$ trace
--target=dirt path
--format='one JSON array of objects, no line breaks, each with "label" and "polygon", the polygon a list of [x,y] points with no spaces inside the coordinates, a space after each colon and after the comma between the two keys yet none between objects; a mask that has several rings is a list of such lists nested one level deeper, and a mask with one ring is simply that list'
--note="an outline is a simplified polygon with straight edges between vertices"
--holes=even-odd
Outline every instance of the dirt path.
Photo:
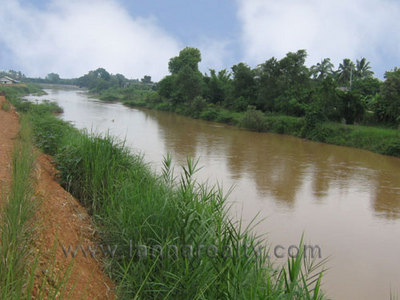
[{"label": "dirt path", "polygon": [[[73,260],[72,269],[64,294],[63,299],[115,299],[114,291],[115,285],[102,270],[102,265],[98,260],[91,257],[85,257],[80,251],[74,260],[70,255],[66,257],[61,246],[66,249],[71,245],[74,249],[81,244],[86,250],[90,245],[93,249],[95,245],[95,232],[89,216],[84,208],[68,193],[59,185],[55,179],[56,170],[52,164],[52,157],[39,153],[37,158],[35,171],[37,179],[36,192],[37,199],[42,199],[36,215],[38,228],[38,235],[35,239],[34,246],[39,254],[39,264],[35,284],[35,291],[44,278],[50,286],[56,286],[57,278],[62,278]],[[11,158],[14,141],[18,134],[19,126],[17,113],[13,110],[6,112],[0,109],[0,181],[9,185],[11,170]],[[6,100],[0,96],[0,103]],[[50,274],[53,269],[55,274]]]},{"label": "dirt path", "polygon": [[[9,188],[9,184],[11,179],[11,173],[12,165],[11,167],[13,145],[14,141],[17,137],[19,129],[18,117],[15,112],[7,112],[1,109],[3,102],[6,101],[4,96],[0,96],[0,189],[4,190]],[[0,205],[3,205],[4,200],[2,195],[0,193]]]}]

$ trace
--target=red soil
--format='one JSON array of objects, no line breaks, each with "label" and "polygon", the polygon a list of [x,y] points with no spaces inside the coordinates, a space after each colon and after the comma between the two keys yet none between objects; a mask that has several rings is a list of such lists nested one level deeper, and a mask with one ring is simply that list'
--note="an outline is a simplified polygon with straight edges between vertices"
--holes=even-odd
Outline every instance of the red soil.
[{"label": "red soil", "polygon": [[[62,244],[66,249],[70,244],[73,248],[81,244],[86,250],[88,246],[94,248],[96,244],[96,233],[89,215],[76,199],[62,188],[57,182],[55,178],[57,171],[53,166],[51,157],[38,152],[35,169],[36,179],[36,189],[35,198],[39,203],[35,218],[35,223],[38,227],[38,233],[33,242],[33,248],[39,255],[39,265],[36,276],[35,285],[36,293],[43,280],[47,281],[47,288],[57,285],[57,278],[62,278],[67,271],[72,259],[72,270],[64,294],[63,299],[111,299],[115,298],[114,290],[116,286],[104,272],[99,258],[86,257],[80,252],[73,260],[71,254],[67,259],[63,251]],[[8,113],[0,109],[0,182],[9,185],[11,178],[11,160],[14,141],[18,135],[19,125],[17,113],[11,108]],[[6,100],[0,95],[0,104]]]}]

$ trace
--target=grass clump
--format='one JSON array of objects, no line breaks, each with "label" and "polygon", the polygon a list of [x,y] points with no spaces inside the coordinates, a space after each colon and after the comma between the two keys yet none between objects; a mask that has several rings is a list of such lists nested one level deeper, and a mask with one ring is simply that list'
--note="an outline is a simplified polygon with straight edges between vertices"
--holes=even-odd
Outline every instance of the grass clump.
[{"label": "grass clump", "polygon": [[325,142],[333,144],[355,147],[372,151],[378,153],[400,157],[400,130],[367,126],[351,125],[332,123],[323,123],[319,130],[321,131],[325,131]]},{"label": "grass clump", "polygon": [[10,107],[9,103],[5,102],[3,102],[1,106],[2,110],[6,111],[7,113],[10,109]]}]

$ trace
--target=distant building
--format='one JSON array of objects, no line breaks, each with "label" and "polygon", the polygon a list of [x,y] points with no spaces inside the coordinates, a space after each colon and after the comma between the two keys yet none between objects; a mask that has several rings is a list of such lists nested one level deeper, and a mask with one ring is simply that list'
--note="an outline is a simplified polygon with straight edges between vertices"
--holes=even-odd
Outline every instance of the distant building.
[{"label": "distant building", "polygon": [[5,84],[3,85],[12,84],[17,84],[20,82],[7,76],[4,76],[0,78],[0,84]]}]

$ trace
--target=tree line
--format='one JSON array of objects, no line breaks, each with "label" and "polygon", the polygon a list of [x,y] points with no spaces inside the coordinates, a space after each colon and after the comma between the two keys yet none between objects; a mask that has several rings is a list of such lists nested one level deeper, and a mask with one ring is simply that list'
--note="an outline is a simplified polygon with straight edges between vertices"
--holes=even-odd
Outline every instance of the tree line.
[{"label": "tree line", "polygon": [[179,55],[170,59],[168,66],[170,74],[157,83],[153,83],[150,76],[146,75],[141,79],[129,79],[121,74],[111,74],[101,67],[78,78],[64,79],[55,73],[50,73],[44,78],[27,78],[21,72],[11,71],[7,73],[23,81],[42,83],[72,84],[87,88],[93,93],[103,95],[106,100],[141,100],[154,107],[160,107],[197,117],[203,112],[207,113],[219,108],[235,112],[242,112],[253,110],[272,115],[285,115],[297,117],[311,117],[319,121],[328,121],[374,125],[396,126],[400,125],[400,69],[396,68],[385,73],[383,81],[375,77],[369,62],[364,57],[354,62],[346,57],[336,70],[330,59],[326,58],[311,67],[305,65],[307,54],[306,49],[288,53],[281,60],[273,57],[253,68],[242,62],[235,65],[228,69],[218,70],[210,69],[208,73],[201,73],[198,66],[201,61],[201,54],[198,48],[186,47],[180,51]]},{"label": "tree line", "polygon": [[285,57],[279,60],[273,57],[253,69],[243,62],[232,66],[231,70],[225,69],[218,71],[211,69],[208,74],[202,74],[199,70],[198,65],[201,60],[201,54],[199,49],[187,47],[180,51],[179,55],[170,59],[169,64],[170,75],[163,78],[158,84],[158,90],[160,97],[163,101],[168,101],[175,107],[201,108],[210,104],[238,112],[255,109],[265,113],[286,115],[300,117],[311,115],[321,120],[336,121],[344,121],[348,124],[360,123],[393,125],[400,123],[400,70],[396,68],[385,73],[385,78],[383,82],[374,76],[369,62],[363,57],[355,62],[345,58],[336,71],[330,59],[326,58],[309,68],[305,64],[307,54],[305,50],[287,53]]}]

